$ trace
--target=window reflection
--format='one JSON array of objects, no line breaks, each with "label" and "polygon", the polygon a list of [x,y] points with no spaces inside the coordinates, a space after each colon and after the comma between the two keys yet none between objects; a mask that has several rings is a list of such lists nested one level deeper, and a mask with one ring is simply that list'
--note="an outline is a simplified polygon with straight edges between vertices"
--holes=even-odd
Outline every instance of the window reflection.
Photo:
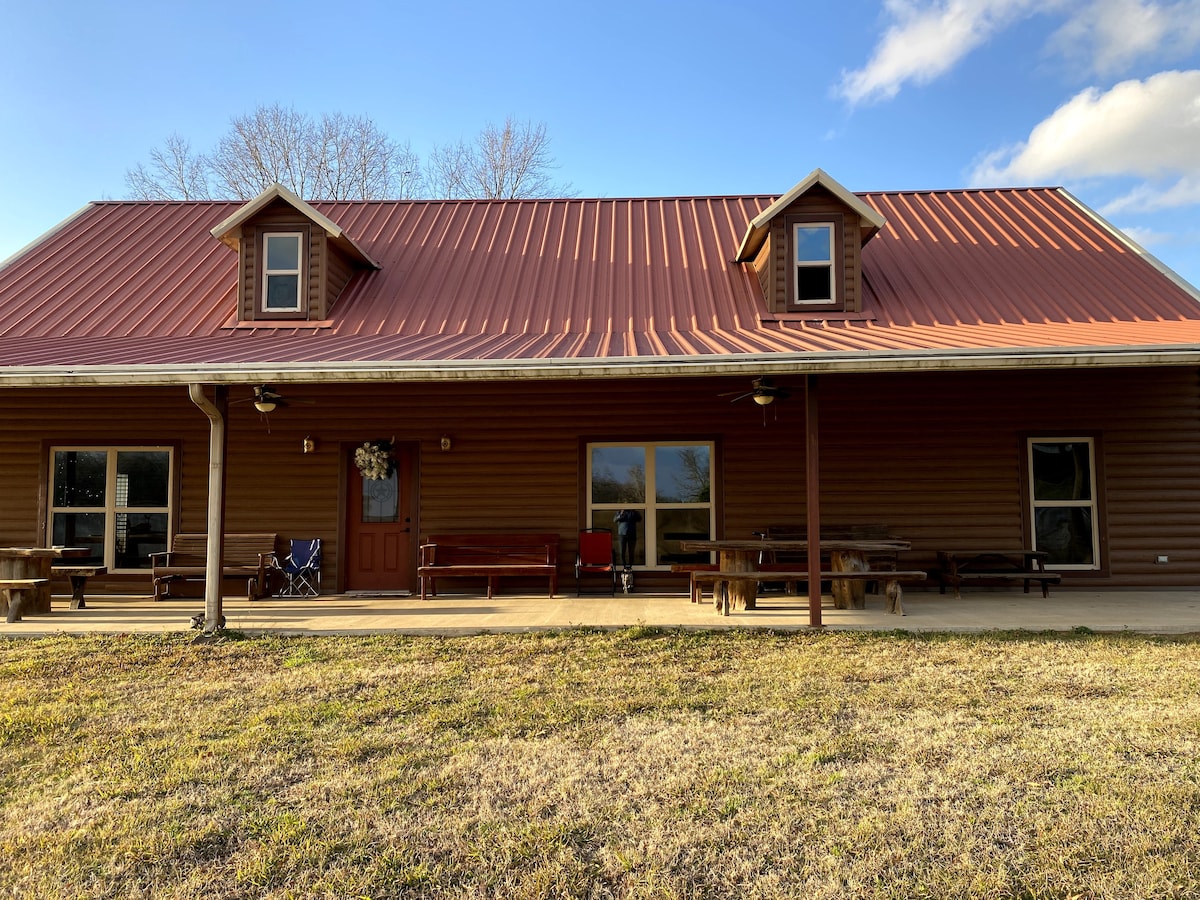
[{"label": "window reflection", "polygon": [[673,563],[708,561],[709,553],[684,551],[681,542],[710,538],[712,534],[712,444],[647,443],[626,445],[593,445],[588,448],[590,469],[588,521],[591,527],[607,529],[617,538],[616,515],[623,509],[635,510],[640,516],[634,553],[634,565],[665,566]]},{"label": "window reflection", "polygon": [[592,451],[592,503],[644,503],[646,498],[646,452],[644,447],[594,447]]}]

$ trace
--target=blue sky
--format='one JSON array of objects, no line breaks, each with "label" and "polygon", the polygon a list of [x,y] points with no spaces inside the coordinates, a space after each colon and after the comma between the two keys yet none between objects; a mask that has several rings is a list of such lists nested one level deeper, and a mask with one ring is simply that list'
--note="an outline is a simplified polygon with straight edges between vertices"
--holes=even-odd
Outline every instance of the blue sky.
[{"label": "blue sky", "polygon": [[0,73],[0,261],[92,200],[127,197],[126,173],[176,132],[200,152],[212,148],[234,117],[274,103],[312,114],[365,115],[420,156],[508,118],[546,123],[559,178],[581,197],[783,193],[818,166],[853,191],[1011,185],[1062,185],[1194,284],[1200,284],[1200,0],[874,0],[750,2],[440,2],[253,2],[230,7],[184,0],[8,3],[0,18],[5,36]]}]

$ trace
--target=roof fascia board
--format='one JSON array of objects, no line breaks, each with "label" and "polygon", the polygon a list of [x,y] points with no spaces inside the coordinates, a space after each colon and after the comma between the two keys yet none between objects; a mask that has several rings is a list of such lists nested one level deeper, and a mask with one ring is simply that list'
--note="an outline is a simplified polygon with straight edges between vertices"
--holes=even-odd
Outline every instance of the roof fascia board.
[{"label": "roof fascia board", "polygon": [[181,365],[64,367],[39,366],[0,368],[0,387],[160,386],[164,385],[273,383],[332,383],[526,381],[644,377],[692,377],[770,372],[775,375],[798,374],[881,374],[920,371],[959,371],[1177,366],[1200,366],[1200,345],[1186,344],[1170,346],[1084,347],[1056,350],[1045,348],[1014,348],[961,351],[852,351],[844,353],[798,354],[752,354],[744,357],[698,360],[693,357],[615,358],[588,363],[577,360],[540,360],[524,367],[507,360],[418,363],[273,364],[202,367]]},{"label": "roof fascia board", "polygon": [[771,204],[750,222],[734,261],[743,262],[751,260],[758,251],[769,230],[770,222],[800,197],[819,184],[859,215],[869,227],[862,229],[862,244],[886,225],[886,219],[868,204],[844,187],[820,168],[814,170],[808,176]]},{"label": "roof fascia board", "polygon": [[210,233],[219,240],[229,243],[226,239],[231,232],[240,229],[242,225],[276,199],[284,201],[323,230],[330,239],[335,241],[360,258],[363,263],[373,268],[381,268],[338,225],[288,189],[277,183],[272,185],[213,228]]}]

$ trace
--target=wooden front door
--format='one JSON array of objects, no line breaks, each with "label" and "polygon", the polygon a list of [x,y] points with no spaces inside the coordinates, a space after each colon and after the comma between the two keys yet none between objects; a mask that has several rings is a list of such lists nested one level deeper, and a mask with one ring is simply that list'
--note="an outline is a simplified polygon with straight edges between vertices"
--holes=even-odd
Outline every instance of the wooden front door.
[{"label": "wooden front door", "polygon": [[416,445],[399,444],[394,449],[395,466],[390,477],[383,479],[364,479],[353,461],[355,446],[347,449],[346,508],[346,568],[345,591],[412,591],[415,580],[416,558],[416,536],[414,531],[415,495],[414,459],[417,451]]}]

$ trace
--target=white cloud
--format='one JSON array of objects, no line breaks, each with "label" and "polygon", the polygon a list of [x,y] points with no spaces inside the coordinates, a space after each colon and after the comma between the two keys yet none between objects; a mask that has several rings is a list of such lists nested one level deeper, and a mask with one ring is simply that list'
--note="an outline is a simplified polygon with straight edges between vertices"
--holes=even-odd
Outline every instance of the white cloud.
[{"label": "white cloud", "polygon": [[976,169],[970,179],[977,184],[1043,183],[1062,178],[1133,176],[1145,178],[1200,177],[1200,70],[1162,72],[1143,81],[1133,80],[1121,82],[1105,93],[1093,88],[1082,91],[1033,128],[1027,140],[1019,146],[993,152]]},{"label": "white cloud", "polygon": [[895,22],[886,32],[866,66],[859,70],[843,73],[837,92],[852,103],[893,98],[906,82],[928,83],[949,71],[965,56],[1011,23],[1054,5],[1050,0],[942,0],[922,5],[912,0],[884,0],[885,11]]},{"label": "white cloud", "polygon": [[1068,58],[1079,61],[1088,71],[1101,75],[1111,75],[1123,72],[1140,59],[1152,56],[1162,64],[1179,59],[1200,43],[1200,0],[1182,0],[1167,4],[1146,0],[1091,0],[1076,7],[1067,21],[1052,37],[1049,43],[1050,48]]},{"label": "white cloud", "polygon": [[1102,206],[1100,212],[1107,217],[1124,213],[1156,212],[1160,210],[1200,204],[1200,174],[1181,178],[1165,186],[1154,183],[1142,183],[1124,195]]},{"label": "white cloud", "polygon": [[1146,248],[1161,244],[1169,243],[1173,236],[1153,229],[1137,226],[1127,226],[1120,228],[1122,232],[1141,247]]},{"label": "white cloud", "polygon": [[1008,0],[884,0],[884,15],[891,22],[866,65],[856,70],[843,72],[836,91],[852,104],[891,99],[908,83],[927,84],[951,71],[963,58],[1015,23],[1041,13],[1065,16],[1064,22],[1048,41],[1046,50],[1074,62],[1083,74],[1118,75],[1138,61],[1151,57],[1164,66],[1181,59],[1200,45],[1200,0]]}]

